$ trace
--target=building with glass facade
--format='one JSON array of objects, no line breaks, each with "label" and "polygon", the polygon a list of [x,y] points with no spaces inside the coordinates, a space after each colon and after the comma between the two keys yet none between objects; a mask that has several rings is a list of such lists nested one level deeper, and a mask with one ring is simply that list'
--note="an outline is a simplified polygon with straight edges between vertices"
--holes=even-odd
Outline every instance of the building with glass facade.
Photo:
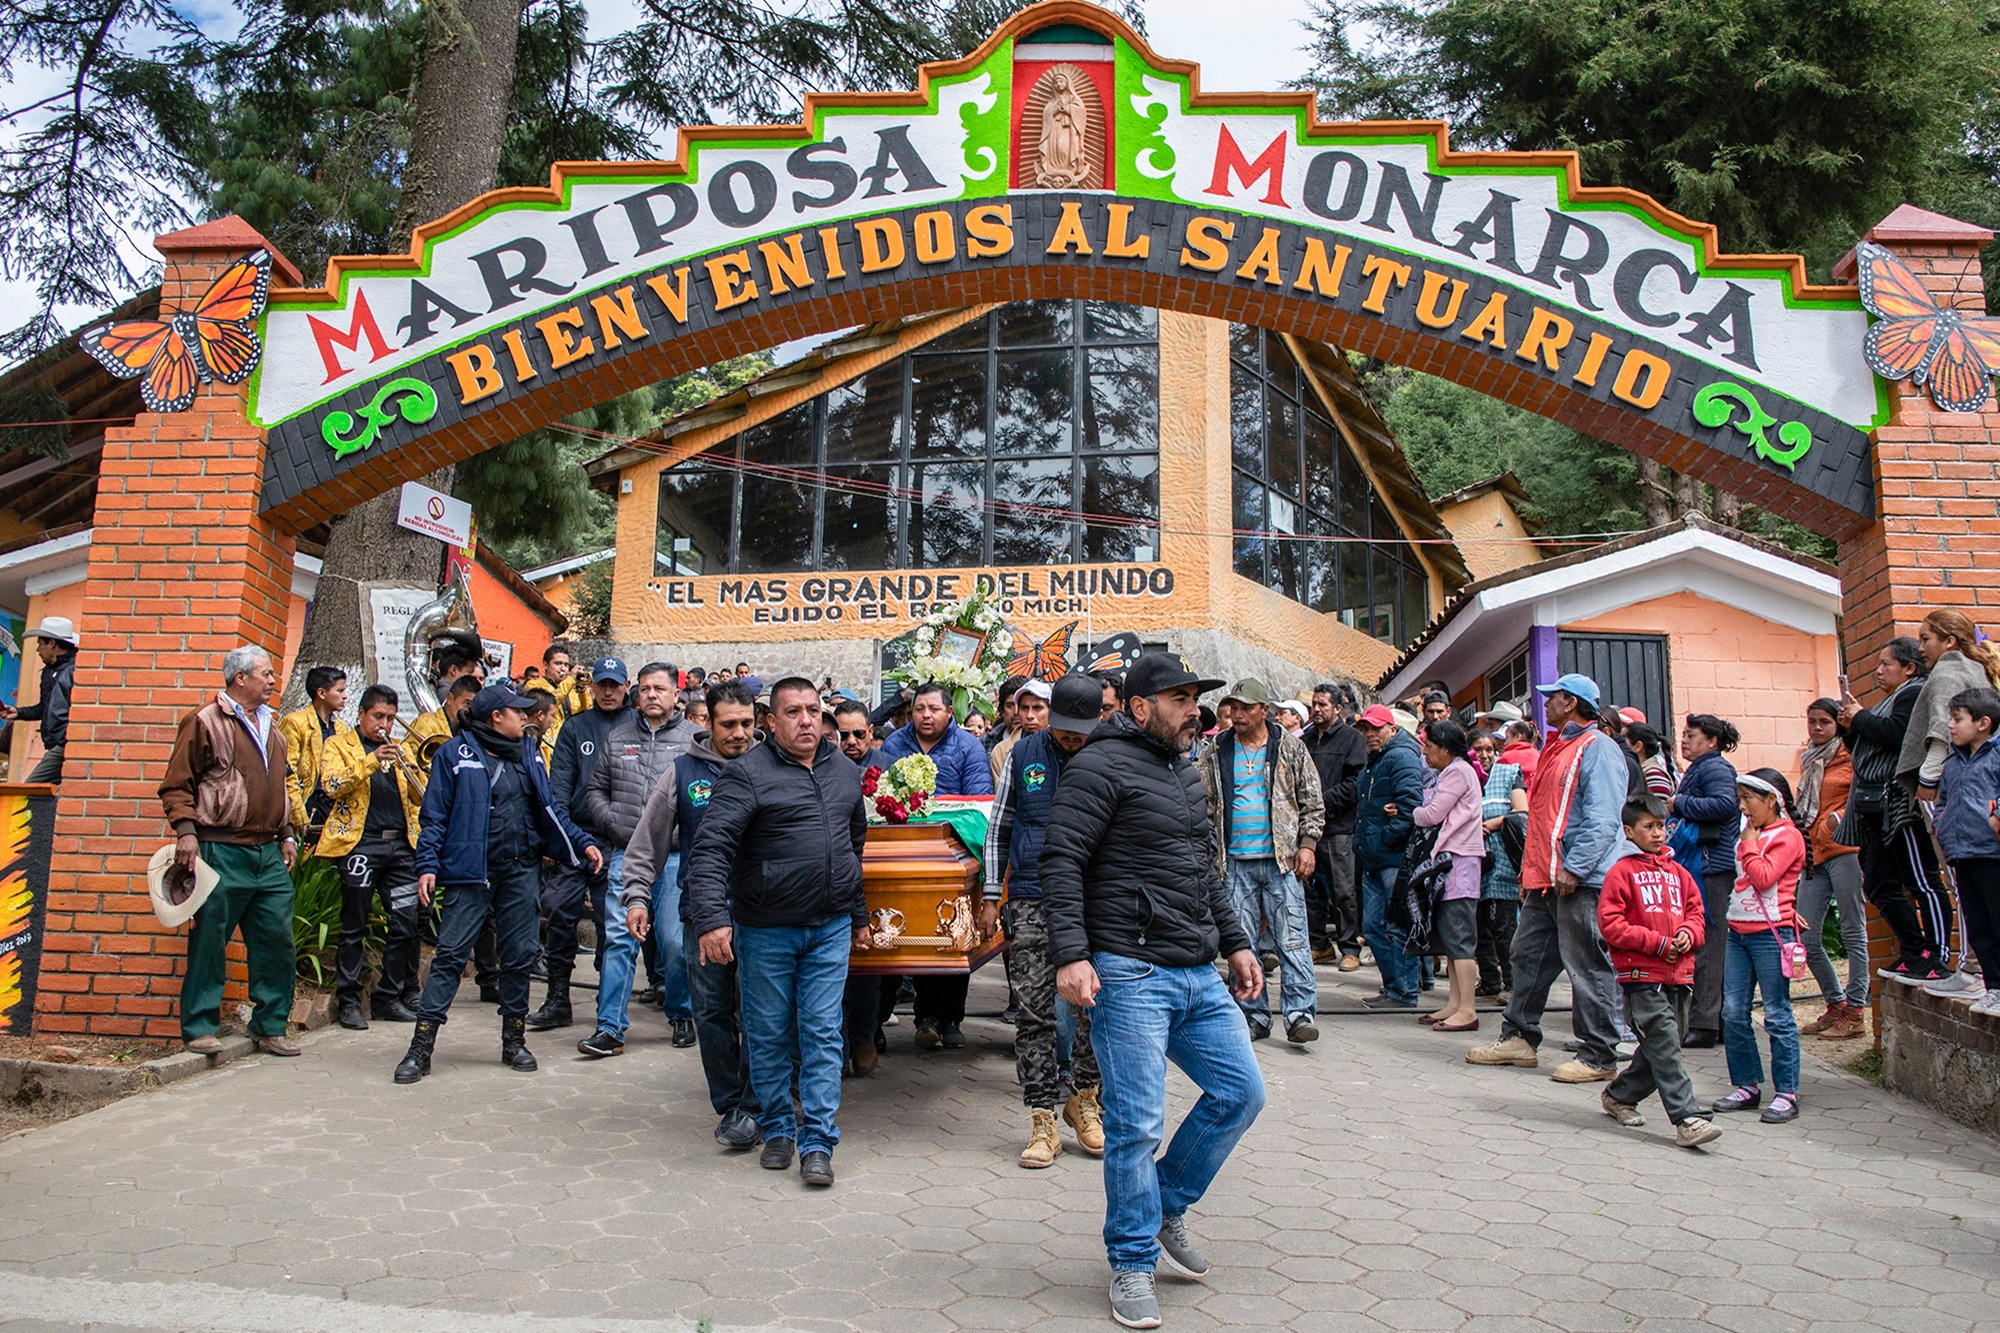
[{"label": "building with glass facade", "polygon": [[611,637],[699,662],[747,660],[765,671],[803,666],[851,685],[872,682],[884,652],[932,606],[991,582],[1016,626],[1034,639],[1068,630],[1073,655],[1120,632],[1176,648],[1223,675],[1256,671],[1292,684],[1333,675],[1372,680],[1468,575],[1460,554],[1340,350],[1253,328],[1151,309],[1085,301],[1032,301],[891,320],[856,330],[592,463],[593,480],[619,497]]}]

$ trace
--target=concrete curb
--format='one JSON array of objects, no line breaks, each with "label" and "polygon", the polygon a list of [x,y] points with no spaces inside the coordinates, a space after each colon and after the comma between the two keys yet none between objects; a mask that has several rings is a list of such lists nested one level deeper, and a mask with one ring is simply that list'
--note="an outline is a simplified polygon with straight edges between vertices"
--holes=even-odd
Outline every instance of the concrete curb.
[{"label": "concrete curb", "polygon": [[210,1055],[180,1050],[131,1067],[98,1066],[16,1058],[0,1059],[0,1101],[29,1103],[53,1098],[100,1105],[137,1091],[173,1083],[255,1053],[255,1043],[248,1035],[236,1034],[221,1037],[222,1050]]}]

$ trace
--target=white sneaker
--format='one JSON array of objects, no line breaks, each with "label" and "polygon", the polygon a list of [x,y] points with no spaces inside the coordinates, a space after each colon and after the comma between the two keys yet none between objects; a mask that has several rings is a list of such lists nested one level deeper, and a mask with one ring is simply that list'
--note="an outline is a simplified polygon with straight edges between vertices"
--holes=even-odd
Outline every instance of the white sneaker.
[{"label": "white sneaker", "polygon": [[1926,994],[1948,999],[1979,998],[1988,993],[1984,980],[1976,975],[1960,969],[1943,978],[1924,983],[1923,989]]},{"label": "white sneaker", "polygon": [[1971,1006],[1971,1013],[2000,1018],[2000,989],[1988,989],[1982,997]]}]

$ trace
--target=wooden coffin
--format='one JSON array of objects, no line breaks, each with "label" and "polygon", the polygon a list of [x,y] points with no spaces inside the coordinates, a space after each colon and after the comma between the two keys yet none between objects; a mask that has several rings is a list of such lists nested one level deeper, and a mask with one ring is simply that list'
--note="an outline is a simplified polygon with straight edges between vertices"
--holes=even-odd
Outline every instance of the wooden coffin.
[{"label": "wooden coffin", "polygon": [[999,953],[1005,944],[1001,934],[980,941],[969,915],[961,925],[957,912],[976,913],[982,898],[982,872],[979,860],[963,851],[947,825],[941,824],[873,825],[868,830],[863,859],[864,886],[875,945],[851,953],[850,972],[863,975],[928,974],[970,974]]}]

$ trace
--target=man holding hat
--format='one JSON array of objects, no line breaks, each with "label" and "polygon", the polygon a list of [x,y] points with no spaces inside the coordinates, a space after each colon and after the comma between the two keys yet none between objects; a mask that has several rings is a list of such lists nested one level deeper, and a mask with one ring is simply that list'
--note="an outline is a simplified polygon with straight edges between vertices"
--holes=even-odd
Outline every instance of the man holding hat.
[{"label": "man holding hat", "polygon": [[1622,746],[1599,730],[1599,688],[1591,678],[1572,672],[1535,689],[1544,696],[1547,721],[1559,732],[1544,751],[1529,789],[1528,829],[1520,876],[1523,891],[1520,922],[1511,948],[1514,985],[1498,1042],[1467,1051],[1468,1064],[1536,1067],[1547,996],[1556,977],[1567,969],[1572,986],[1572,1026],[1581,1044],[1577,1059],[1556,1066],[1551,1077],[1567,1084],[1610,1080],[1616,1073],[1618,982],[1598,921],[1598,900],[1604,877],[1619,856],[1628,779]]},{"label": "man holding hat", "polygon": [[[544,1003],[527,1017],[530,1031],[547,1031],[567,1026],[573,1021],[569,982],[579,953],[578,926],[586,907],[593,916],[600,948],[596,958],[602,974],[602,943],[608,936],[606,909],[609,869],[585,872],[558,861],[543,890],[543,910],[548,914],[544,952],[547,981]],[[557,807],[581,827],[589,828],[586,789],[609,733],[627,710],[629,676],[623,661],[609,655],[589,665],[591,708],[566,720],[556,739],[548,773]]]},{"label": "man holding hat", "polygon": [[[1062,1151],[1055,1110],[1060,1088],[1056,1022],[1056,973],[1039,870],[1051,810],[1065,767],[1099,725],[1103,686],[1092,677],[1072,673],[1054,684],[1042,715],[1045,726],[1020,737],[999,769],[984,855],[985,884],[979,931],[990,937],[1000,925],[1000,901],[1005,892],[1011,980],[1015,989],[1017,1078],[1031,1119],[1030,1141],[1019,1157],[1021,1167],[1048,1168]],[[1073,1090],[1062,1116],[1072,1127],[1080,1147],[1091,1156],[1103,1156],[1104,1144],[1098,1066],[1091,1048],[1089,1010],[1079,1010],[1073,1055]]]},{"label": "man holding hat", "polygon": [[182,869],[193,871],[201,861],[216,873],[217,887],[193,917],[181,995],[181,1027],[188,1050],[206,1054],[218,1052],[227,941],[240,927],[247,955],[252,1013],[247,1029],[259,1048],[277,1056],[297,1056],[301,1049],[286,1036],[296,964],[292,870],[298,848],[291,820],[284,747],[270,703],[279,679],[265,650],[247,645],[230,650],[223,663],[224,688],[215,698],[181,719],[159,791],[166,819],[177,835],[175,860]]},{"label": "man holding hat", "polygon": [[[1058,992],[1075,1006],[1092,1010],[1092,1044],[1104,1079],[1106,1243],[1113,1274],[1110,1295],[1113,1317],[1127,1327],[1158,1327],[1154,1271],[1161,1256],[1177,1271],[1199,1279],[1210,1267],[1191,1240],[1184,1214],[1201,1198],[1265,1103],[1265,1088],[1237,1003],[1260,995],[1265,982],[1250,938],[1219,875],[1216,843],[1200,773],[1186,755],[1199,733],[1199,695],[1223,682],[1199,678],[1178,655],[1150,652],[1139,657],[1127,674],[1125,710],[1102,724],[1067,765],[1051,811],[1040,865]],[[1168,1060],[1180,1067],[1203,1092],[1161,1155]],[[1225,955],[1231,981],[1226,989],[1213,964]]]},{"label": "man holding hat", "polygon": [[498,934],[502,1064],[527,1073],[538,1067],[524,1043],[529,994],[528,971],[534,959],[542,858],[573,868],[587,861],[593,876],[603,870],[603,856],[594,842],[556,804],[537,744],[525,738],[533,699],[504,681],[483,688],[465,710],[461,731],[434,756],[421,810],[415,860],[419,901],[427,909],[442,885],[443,913],[438,945],[422,995],[410,1047],[393,1074],[397,1084],[414,1083],[428,1075],[436,1037],[458,989],[464,965],[490,917]]},{"label": "man holding hat", "polygon": [[38,702],[16,708],[0,705],[0,719],[38,722],[44,754],[23,780],[31,784],[61,784],[67,726],[74,683],[75,661],[79,640],[72,622],[64,617],[46,617],[26,637],[36,638],[41,667]]},{"label": "man holding hat", "polygon": [[[1298,1045],[1316,1040],[1316,985],[1307,932],[1304,887],[1316,869],[1316,847],[1325,825],[1323,797],[1316,768],[1302,741],[1281,726],[1270,725],[1270,694],[1262,681],[1249,677],[1233,685],[1223,701],[1233,705],[1231,728],[1202,750],[1199,760],[1217,845],[1222,850],[1225,881],[1244,929],[1254,931],[1262,921],[1281,959],[1281,1007],[1288,1040]],[[1253,1041],[1270,1035],[1272,1020],[1269,995],[1242,1004]]]}]

